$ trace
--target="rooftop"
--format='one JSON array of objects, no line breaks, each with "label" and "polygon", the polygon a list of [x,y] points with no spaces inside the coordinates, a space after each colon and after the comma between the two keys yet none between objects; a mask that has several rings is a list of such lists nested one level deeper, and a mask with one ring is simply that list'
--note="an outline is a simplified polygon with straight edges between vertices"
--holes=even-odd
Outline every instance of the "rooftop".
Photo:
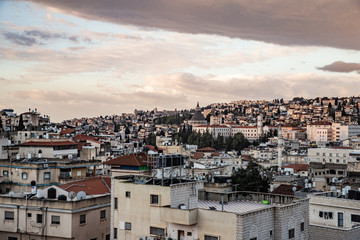
[{"label": "rooftop", "polygon": [[[228,212],[239,214],[247,213],[250,212],[264,209],[272,207],[272,205],[267,205],[260,202],[248,201],[232,201],[223,205],[223,211]],[[208,209],[213,210],[222,211],[222,203],[217,201],[205,201],[199,200],[198,203],[198,208],[203,209]]]}]

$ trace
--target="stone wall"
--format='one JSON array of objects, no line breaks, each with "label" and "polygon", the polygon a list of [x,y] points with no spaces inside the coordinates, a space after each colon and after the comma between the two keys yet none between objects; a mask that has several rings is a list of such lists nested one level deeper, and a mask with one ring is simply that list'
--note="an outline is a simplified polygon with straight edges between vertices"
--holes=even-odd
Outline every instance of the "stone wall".
[{"label": "stone wall", "polygon": [[332,239],[351,240],[358,240],[360,237],[360,227],[349,229],[348,230],[339,228],[329,227],[325,227],[317,225],[309,225],[309,230],[310,240],[328,240]]}]

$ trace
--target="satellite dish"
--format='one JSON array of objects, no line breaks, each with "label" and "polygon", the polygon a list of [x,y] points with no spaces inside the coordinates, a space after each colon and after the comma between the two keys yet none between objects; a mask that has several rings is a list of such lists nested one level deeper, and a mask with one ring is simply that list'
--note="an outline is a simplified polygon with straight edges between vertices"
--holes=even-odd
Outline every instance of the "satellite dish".
[{"label": "satellite dish", "polygon": [[294,186],[292,189],[293,192],[296,192],[297,188]]},{"label": "satellite dish", "polygon": [[38,198],[42,198],[43,196],[42,190],[40,188],[39,190],[38,188],[36,197]]},{"label": "satellite dish", "polygon": [[68,157],[68,159],[72,159],[73,157],[73,155],[69,154]]},{"label": "satellite dish", "polygon": [[14,197],[15,193],[12,191],[10,191],[9,194],[10,197]]},{"label": "satellite dish", "polygon": [[76,193],[74,191],[70,191],[68,194],[68,198],[71,200],[72,200],[76,197]]},{"label": "satellite dish", "polygon": [[86,193],[83,191],[81,191],[77,193],[77,199],[79,200],[86,199]]}]

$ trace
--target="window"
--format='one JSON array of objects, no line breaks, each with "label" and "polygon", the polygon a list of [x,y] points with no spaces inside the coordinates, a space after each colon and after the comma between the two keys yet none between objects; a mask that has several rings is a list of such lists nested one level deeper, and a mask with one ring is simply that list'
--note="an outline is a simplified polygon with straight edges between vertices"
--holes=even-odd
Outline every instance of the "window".
[{"label": "window", "polygon": [[131,223],[129,222],[125,222],[125,230],[131,230]]},{"label": "window", "polygon": [[289,239],[290,239],[294,238],[295,234],[295,229],[291,229],[288,231]]},{"label": "window", "polygon": [[23,180],[27,180],[28,178],[28,173],[26,172],[22,172],[22,178]]},{"label": "window", "polygon": [[218,240],[219,238],[214,236],[204,235],[204,240]]},{"label": "window", "polygon": [[81,216],[80,214],[80,224],[85,224],[86,222],[86,214],[82,214]]},{"label": "window", "polygon": [[300,230],[303,231],[304,231],[304,228],[305,226],[303,221],[300,225]]},{"label": "window", "polygon": [[114,239],[117,239],[117,228],[114,228],[114,233],[113,231],[114,235]]},{"label": "window", "polygon": [[360,215],[351,214],[351,221],[354,222],[360,222]]},{"label": "window", "polygon": [[118,209],[118,198],[114,198],[114,209]]},{"label": "window", "polygon": [[36,214],[36,223],[42,223],[42,214]]},{"label": "window", "polygon": [[8,171],[7,170],[3,170],[2,175],[4,176],[8,176]]},{"label": "window", "polygon": [[323,211],[320,211],[319,213],[319,217],[321,217],[322,219],[323,215]]},{"label": "window", "polygon": [[159,196],[157,195],[150,195],[150,203],[153,204],[158,204],[159,202]]},{"label": "window", "polygon": [[125,196],[128,198],[132,197],[131,196],[131,192],[130,191],[126,191]]},{"label": "window", "polygon": [[14,220],[14,212],[12,211],[5,211],[5,220]]},{"label": "window", "polygon": [[187,232],[187,236],[192,236],[192,232]]},{"label": "window", "polygon": [[27,217],[30,218],[32,217],[32,213],[27,213]]},{"label": "window", "polygon": [[160,236],[165,236],[165,229],[162,228],[150,227],[150,234]]},{"label": "window", "polygon": [[60,216],[52,215],[51,218],[51,224],[60,225]]},{"label": "window", "polygon": [[16,237],[8,237],[8,240],[18,240],[18,238]]},{"label": "window", "polygon": [[343,227],[343,223],[344,219],[343,217],[343,213],[339,212],[338,213],[338,225],[339,227]]},{"label": "window", "polygon": [[270,236],[273,236],[273,230],[270,230]]},{"label": "window", "polygon": [[250,240],[257,240],[257,237],[253,237],[255,238],[251,238]]},{"label": "window", "polygon": [[49,172],[45,172],[44,175],[44,181],[46,179],[50,179],[51,177],[51,173]]},{"label": "window", "polygon": [[78,170],[77,172],[77,176],[81,176],[82,174],[81,170]]},{"label": "window", "polygon": [[106,217],[106,210],[101,210],[100,213],[100,219],[105,219]]}]

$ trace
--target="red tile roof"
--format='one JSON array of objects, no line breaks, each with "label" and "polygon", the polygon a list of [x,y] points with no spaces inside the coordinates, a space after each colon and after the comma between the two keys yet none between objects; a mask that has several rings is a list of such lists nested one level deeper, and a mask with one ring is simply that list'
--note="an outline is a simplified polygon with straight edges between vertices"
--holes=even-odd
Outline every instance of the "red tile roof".
[{"label": "red tile roof", "polygon": [[146,166],[147,164],[147,155],[143,153],[138,153],[140,154],[134,154],[122,156],[112,159],[103,163],[103,164],[110,165],[130,166]]},{"label": "red tile roof", "polygon": [[255,126],[236,126],[232,128],[252,128],[250,129],[258,128]]},{"label": "red tile roof", "polygon": [[50,146],[48,147],[55,146],[74,145],[78,145],[79,144],[71,141],[28,141],[30,142],[26,142],[19,145],[22,146]]},{"label": "red tile roof", "polygon": [[[294,191],[292,190],[293,186],[291,185],[281,184],[280,186],[276,188],[273,192],[270,193],[275,194],[287,195],[294,196]],[[298,186],[296,186],[296,191],[298,191],[302,189],[302,187]]]},{"label": "red tile roof", "polygon": [[314,122],[309,124],[310,125],[332,125],[332,123],[327,121],[318,121]]},{"label": "red tile roof", "polygon": [[286,168],[293,168],[296,172],[299,171],[307,171],[309,169],[310,165],[308,164],[290,164],[292,165],[287,165],[283,167]]},{"label": "red tile roof", "polygon": [[76,132],[76,130],[67,128],[67,129],[62,130],[60,133],[60,135],[69,134]]},{"label": "red tile roof", "polygon": [[73,191],[76,193],[80,192],[78,191],[83,191],[88,195],[94,195],[110,193],[111,191],[111,178],[102,176],[101,177],[97,177],[89,178],[82,180],[72,182],[67,184],[61,185],[58,186],[68,192]]},{"label": "red tile roof", "polygon": [[199,149],[195,150],[198,152],[214,152],[217,150],[215,149],[210,147],[207,147]]},{"label": "red tile roof", "polygon": [[97,141],[97,139],[93,137],[83,134],[79,134],[77,135],[73,138],[73,139],[78,142],[83,141],[89,140],[93,140]]},{"label": "red tile roof", "polygon": [[197,152],[193,154],[192,159],[201,159],[202,158],[204,154],[200,152]]}]

